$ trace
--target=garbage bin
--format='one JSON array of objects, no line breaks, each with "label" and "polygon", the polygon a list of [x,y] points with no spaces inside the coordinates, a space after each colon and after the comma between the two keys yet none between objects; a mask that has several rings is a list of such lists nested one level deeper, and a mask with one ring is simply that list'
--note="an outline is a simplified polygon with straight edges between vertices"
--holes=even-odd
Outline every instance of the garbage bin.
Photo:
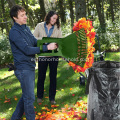
[{"label": "garbage bin", "polygon": [[88,79],[87,81],[86,88],[86,92],[88,95],[88,105],[87,120],[120,120],[120,62],[108,61],[102,61],[98,62],[94,62],[92,67],[88,69],[87,70],[86,74]]}]

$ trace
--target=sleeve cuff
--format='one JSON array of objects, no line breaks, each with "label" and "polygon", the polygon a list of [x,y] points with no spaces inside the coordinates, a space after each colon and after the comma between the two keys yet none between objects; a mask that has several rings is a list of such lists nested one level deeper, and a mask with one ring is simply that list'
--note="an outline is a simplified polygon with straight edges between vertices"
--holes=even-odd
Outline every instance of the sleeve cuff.
[{"label": "sleeve cuff", "polygon": [[43,45],[43,52],[48,51],[47,46],[48,45]]}]

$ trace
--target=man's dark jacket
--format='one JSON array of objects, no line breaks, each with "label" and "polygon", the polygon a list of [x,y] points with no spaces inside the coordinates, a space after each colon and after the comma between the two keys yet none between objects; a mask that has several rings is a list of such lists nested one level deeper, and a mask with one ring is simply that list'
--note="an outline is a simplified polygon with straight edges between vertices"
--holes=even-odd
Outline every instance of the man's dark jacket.
[{"label": "man's dark jacket", "polygon": [[[26,25],[19,25],[19,24],[15,22],[13,27],[11,29],[9,35],[9,39],[11,46],[12,51],[14,59],[14,64],[16,68],[16,69],[23,70],[34,70],[35,68],[35,54],[36,54],[40,53],[40,49],[41,48],[37,47],[37,40],[33,35],[30,30]],[[47,47],[45,44],[43,47],[43,51],[47,51]]]}]

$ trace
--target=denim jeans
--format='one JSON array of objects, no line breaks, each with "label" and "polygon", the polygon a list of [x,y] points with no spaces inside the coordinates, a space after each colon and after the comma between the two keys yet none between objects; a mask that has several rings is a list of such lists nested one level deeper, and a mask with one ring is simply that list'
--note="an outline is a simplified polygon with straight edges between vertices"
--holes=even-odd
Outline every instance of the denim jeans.
[{"label": "denim jeans", "polygon": [[28,120],[35,120],[35,115],[34,106],[33,104],[35,100],[34,90],[35,82],[35,71],[33,70],[17,70],[16,69],[15,74],[19,81],[21,85],[22,91],[22,95],[17,105],[16,109],[13,114],[11,120],[17,120],[21,119],[21,116],[22,118],[24,112],[25,112],[26,118]]}]

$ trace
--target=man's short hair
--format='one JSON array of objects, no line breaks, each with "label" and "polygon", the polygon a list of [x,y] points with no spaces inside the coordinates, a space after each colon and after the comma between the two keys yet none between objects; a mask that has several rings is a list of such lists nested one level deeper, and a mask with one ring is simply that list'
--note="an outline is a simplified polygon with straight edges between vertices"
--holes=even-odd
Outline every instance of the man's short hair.
[{"label": "man's short hair", "polygon": [[18,12],[21,11],[25,11],[25,8],[19,5],[15,5],[11,8],[10,12],[10,16],[15,23],[15,21],[13,17],[16,17],[17,19],[18,15]]}]

